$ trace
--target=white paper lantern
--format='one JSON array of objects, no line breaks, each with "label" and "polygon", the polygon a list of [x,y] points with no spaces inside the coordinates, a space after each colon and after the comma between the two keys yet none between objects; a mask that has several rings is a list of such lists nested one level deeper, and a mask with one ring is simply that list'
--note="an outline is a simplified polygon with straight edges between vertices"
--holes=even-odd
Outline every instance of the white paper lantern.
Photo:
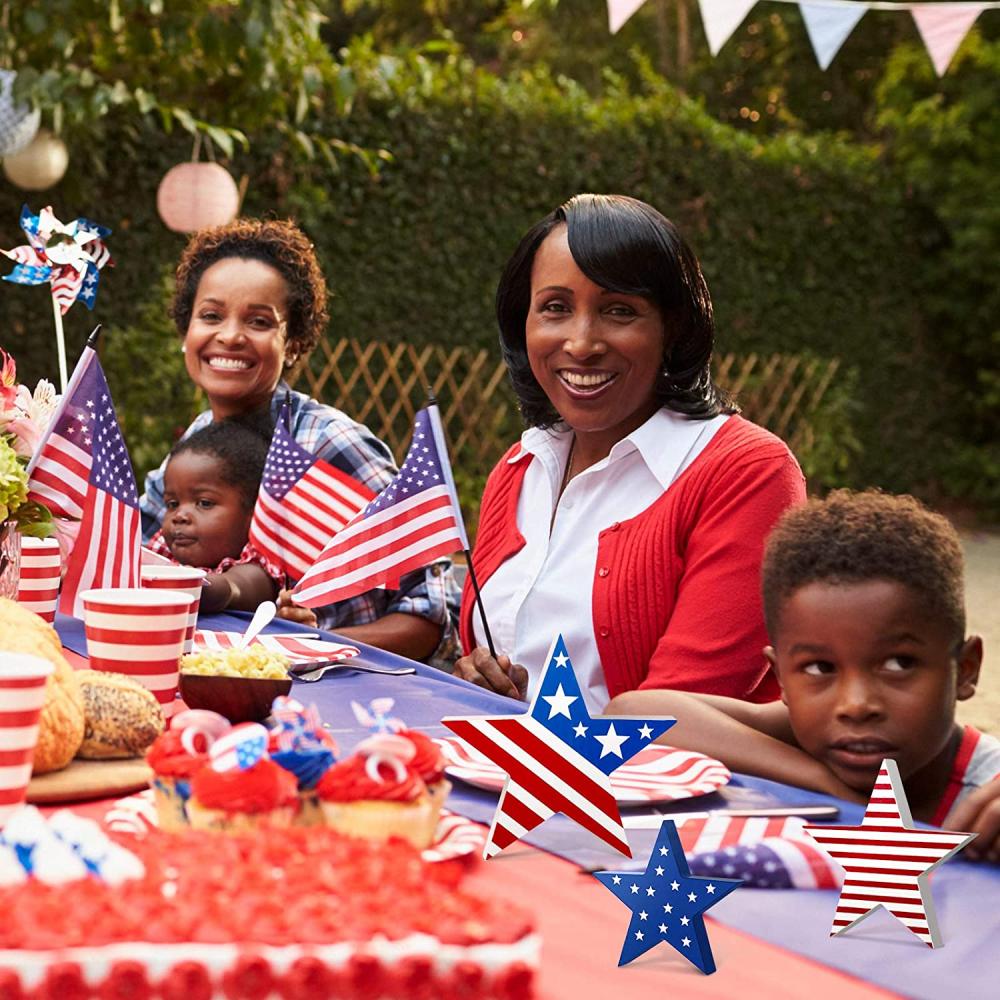
[{"label": "white paper lantern", "polygon": [[40,191],[51,187],[61,180],[67,169],[69,160],[68,150],[62,140],[45,129],[40,129],[30,144],[19,152],[3,159],[3,171],[7,178],[16,186],[22,189],[32,191]]},{"label": "white paper lantern", "polygon": [[160,217],[168,228],[177,232],[189,233],[208,227],[223,225],[233,220],[238,212],[240,200],[238,188],[231,175],[219,164],[212,162],[186,162],[171,168],[160,183],[157,194],[157,207]]},{"label": "white paper lantern", "polygon": [[0,157],[14,154],[28,146],[38,133],[41,116],[39,110],[34,110],[26,103],[15,105],[13,98],[13,85],[17,74],[10,70],[0,70]]}]

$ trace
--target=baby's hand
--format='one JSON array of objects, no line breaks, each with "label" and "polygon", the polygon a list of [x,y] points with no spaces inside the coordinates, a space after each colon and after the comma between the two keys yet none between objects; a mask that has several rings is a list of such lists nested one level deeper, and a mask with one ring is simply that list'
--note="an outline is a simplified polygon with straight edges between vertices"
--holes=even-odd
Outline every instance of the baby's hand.
[{"label": "baby's hand", "polygon": [[298,623],[308,628],[318,628],[318,620],[312,609],[293,603],[290,590],[283,590],[279,592],[277,617]]},{"label": "baby's hand", "polygon": [[962,853],[969,860],[985,860],[995,864],[1000,862],[1000,777],[977,789],[951,810],[943,825],[944,829],[979,834]]}]

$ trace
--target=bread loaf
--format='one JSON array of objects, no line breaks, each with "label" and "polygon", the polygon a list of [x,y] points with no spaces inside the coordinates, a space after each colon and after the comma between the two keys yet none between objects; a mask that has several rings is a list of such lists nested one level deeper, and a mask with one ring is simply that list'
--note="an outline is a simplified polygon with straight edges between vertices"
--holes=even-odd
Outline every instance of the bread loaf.
[{"label": "bread loaf", "polygon": [[52,662],[54,671],[46,683],[46,699],[41,715],[38,739],[33,759],[33,774],[40,774],[61,769],[75,756],[83,739],[84,725],[83,697],[75,673],[63,655],[61,642],[54,628],[37,615],[9,600],[0,598],[0,650],[35,655]]},{"label": "bread loaf", "polygon": [[165,729],[164,718],[156,697],[136,681],[122,674],[89,670],[77,671],[77,678],[82,689],[85,709],[85,729],[83,741],[77,755],[82,758],[95,759],[127,758],[140,756]]}]

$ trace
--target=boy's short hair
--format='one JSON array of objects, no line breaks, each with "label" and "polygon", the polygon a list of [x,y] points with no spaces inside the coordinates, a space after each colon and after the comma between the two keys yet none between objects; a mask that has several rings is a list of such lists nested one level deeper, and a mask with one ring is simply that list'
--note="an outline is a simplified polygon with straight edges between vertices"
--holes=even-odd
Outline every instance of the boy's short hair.
[{"label": "boy's short hair", "polygon": [[240,490],[245,508],[250,509],[255,505],[274,427],[268,414],[249,414],[213,422],[178,442],[170,452],[170,458],[187,451],[214,456],[219,464],[219,479]]},{"label": "boy's short hair", "polygon": [[836,490],[825,499],[814,499],[785,513],[767,540],[762,572],[763,599],[766,624],[772,641],[776,640],[782,604],[796,591],[809,583],[858,583],[873,580],[889,580],[901,583],[922,596],[929,611],[938,614],[959,641],[965,636],[963,554],[958,534],[946,518],[931,511],[910,495],[893,496],[876,490],[861,492]]}]

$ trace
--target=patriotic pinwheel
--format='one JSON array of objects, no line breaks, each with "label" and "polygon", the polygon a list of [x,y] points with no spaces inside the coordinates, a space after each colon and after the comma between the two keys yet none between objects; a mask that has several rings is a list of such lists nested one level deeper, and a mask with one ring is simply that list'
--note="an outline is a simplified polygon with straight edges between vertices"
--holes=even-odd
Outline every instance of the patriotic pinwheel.
[{"label": "patriotic pinwheel", "polygon": [[61,318],[76,301],[82,301],[90,309],[94,307],[101,268],[114,264],[104,241],[112,231],[83,217],[66,224],[61,223],[47,206],[36,217],[26,205],[22,208],[20,224],[28,239],[28,244],[0,252],[15,262],[13,270],[3,280],[22,285],[51,284],[62,385],[64,392],[66,385],[65,350]]}]

